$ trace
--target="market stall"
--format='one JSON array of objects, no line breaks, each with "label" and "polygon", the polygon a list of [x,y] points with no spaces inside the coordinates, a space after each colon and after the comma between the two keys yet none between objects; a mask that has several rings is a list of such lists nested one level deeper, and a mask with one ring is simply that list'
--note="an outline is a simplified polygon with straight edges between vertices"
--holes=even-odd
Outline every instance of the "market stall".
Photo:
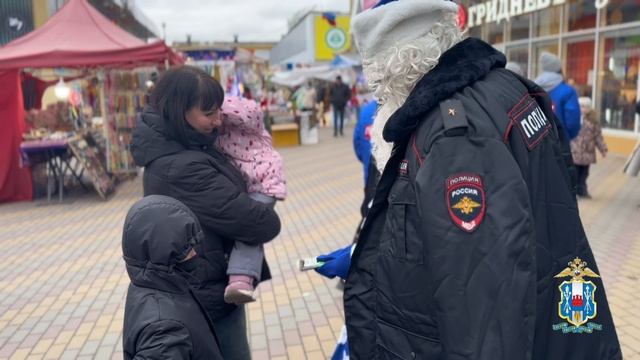
[{"label": "market stall", "polygon": [[300,133],[299,119],[296,115],[289,100],[291,93],[286,87],[278,84],[281,88],[277,91],[267,91],[268,65],[267,60],[258,56],[257,51],[235,46],[229,46],[221,48],[211,49],[184,50],[188,57],[187,64],[199,67],[219,81],[227,95],[240,96],[259,102],[265,112],[265,126],[273,136],[273,143],[275,147],[296,146],[302,143]]},{"label": "market stall", "polygon": [[268,67],[267,60],[257,55],[255,51],[241,47],[227,46],[228,47],[202,50],[184,50],[187,57],[187,64],[199,67],[216,79],[221,85],[227,94],[235,96],[243,96],[247,98],[258,100],[262,97],[262,93],[265,83],[265,78]]},{"label": "market stall", "polygon": [[[0,90],[0,122],[3,130],[0,134],[0,202],[27,200],[32,199],[31,175],[27,167],[20,167],[20,147],[26,129],[24,103],[21,79],[23,72],[32,73],[36,69],[55,69],[54,73],[64,77],[65,73],[59,69],[75,69],[74,77],[79,81],[68,86],[66,91],[69,96],[76,94],[76,103],[70,105],[69,113],[76,117],[82,115],[82,106],[91,101],[99,113],[92,116],[95,121],[75,122],[68,132],[71,136],[56,140],[66,140],[69,145],[66,156],[75,156],[84,167],[98,193],[103,195],[103,184],[109,174],[132,171],[133,167],[127,147],[136,112],[145,104],[145,82],[153,67],[163,68],[171,64],[182,63],[182,59],[162,41],[148,44],[124,31],[103,16],[84,0],[69,0],[44,26],[0,48],[0,80],[3,85]],[[63,167],[49,173],[57,173],[59,185],[64,181],[65,174],[60,172]],[[25,147],[34,146],[33,141],[49,141],[45,135],[40,139],[31,139],[32,143]],[[61,132],[55,131],[55,137],[62,136]],[[96,90],[97,94],[89,92],[89,88]],[[29,148],[34,152],[39,146]]]},{"label": "market stall", "polygon": [[[303,67],[275,72],[269,80],[277,89],[274,96],[275,101],[270,102],[269,111],[270,117],[273,124],[273,135],[275,144],[280,143],[279,138],[288,145],[293,141],[297,141],[304,145],[311,145],[318,142],[318,125],[329,123],[332,117],[329,112],[330,108],[328,101],[328,92],[336,77],[340,76],[348,83],[356,83],[358,73],[355,68],[360,66],[360,61],[356,58],[349,57],[345,55],[337,55],[334,60],[327,64]],[[294,132],[299,133],[294,136]],[[297,140],[292,140],[295,136]]]}]

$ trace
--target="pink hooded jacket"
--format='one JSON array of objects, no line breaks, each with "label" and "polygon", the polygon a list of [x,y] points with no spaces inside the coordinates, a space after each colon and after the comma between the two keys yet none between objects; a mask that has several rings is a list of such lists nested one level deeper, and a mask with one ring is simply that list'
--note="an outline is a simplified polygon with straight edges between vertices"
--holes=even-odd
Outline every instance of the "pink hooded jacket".
[{"label": "pink hooded jacket", "polygon": [[270,135],[264,127],[263,119],[264,115],[258,104],[254,101],[236,97],[226,97],[221,109],[222,113],[222,124],[219,129],[218,146],[227,156],[231,158],[243,175],[249,193],[257,192],[273,197],[279,200],[284,200],[286,196],[286,182],[281,155],[272,146],[272,140]]}]

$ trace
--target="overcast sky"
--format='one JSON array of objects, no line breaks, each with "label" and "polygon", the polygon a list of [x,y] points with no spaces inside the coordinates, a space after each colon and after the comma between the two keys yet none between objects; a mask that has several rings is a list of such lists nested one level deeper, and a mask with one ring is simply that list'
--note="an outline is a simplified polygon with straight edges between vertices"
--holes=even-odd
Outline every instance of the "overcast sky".
[{"label": "overcast sky", "polygon": [[277,41],[287,32],[287,21],[293,14],[302,9],[307,9],[316,6],[318,10],[349,12],[349,0],[135,0],[135,4],[154,24],[162,37],[162,22],[166,23],[167,42],[180,41],[186,41],[187,34],[191,34],[192,41],[232,41],[234,33],[239,35],[239,41]]}]

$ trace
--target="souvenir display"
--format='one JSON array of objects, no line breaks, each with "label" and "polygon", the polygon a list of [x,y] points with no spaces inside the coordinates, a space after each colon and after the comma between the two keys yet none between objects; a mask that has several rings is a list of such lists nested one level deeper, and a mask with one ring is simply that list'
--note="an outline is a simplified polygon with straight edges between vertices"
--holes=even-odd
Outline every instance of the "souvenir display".
[{"label": "souvenir display", "polygon": [[[35,184],[35,188],[42,187],[46,189],[48,200],[53,191],[58,191],[61,202],[65,179],[73,175],[81,181],[82,172],[71,169],[69,164],[79,164],[84,170],[84,174],[93,185],[100,196],[105,199],[114,189],[116,181],[119,177],[137,174],[137,170],[129,150],[129,145],[137,114],[143,109],[147,102],[149,81],[156,70],[155,66],[130,70],[100,70],[85,77],[77,77],[66,82],[60,81],[58,87],[64,87],[66,97],[57,96],[58,101],[48,105],[43,109],[35,108],[25,112],[25,123],[28,127],[23,135],[24,141],[21,145],[21,158],[24,166],[46,163],[47,169],[57,166],[55,171],[49,171],[42,180],[43,184]],[[57,184],[55,189],[47,184],[51,183]]]},{"label": "souvenir display", "polygon": [[156,68],[141,68],[133,71],[109,71],[105,79],[105,112],[104,117],[106,121],[104,131],[107,140],[106,144],[107,170],[111,173],[117,174],[124,173],[131,173],[137,170],[129,150],[129,144],[131,140],[132,132],[136,122],[136,116],[145,107],[148,97],[146,83]]},{"label": "souvenir display", "polygon": [[105,167],[105,157],[98,142],[91,133],[86,132],[83,134],[79,135],[68,141],[68,145],[76,158],[82,165],[84,169],[84,173],[90,180],[101,198],[106,199],[115,189],[115,183],[113,179],[108,173]]}]

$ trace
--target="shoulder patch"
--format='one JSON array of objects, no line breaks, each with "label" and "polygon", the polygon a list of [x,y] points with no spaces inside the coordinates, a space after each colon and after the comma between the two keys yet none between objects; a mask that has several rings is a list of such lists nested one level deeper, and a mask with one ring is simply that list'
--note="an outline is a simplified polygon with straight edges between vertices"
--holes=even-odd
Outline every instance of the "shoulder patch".
[{"label": "shoulder patch", "polygon": [[537,103],[528,93],[522,99],[512,110],[508,113],[511,121],[510,127],[514,125],[519,129],[523,139],[529,150],[533,150],[549,133],[551,128],[551,124],[549,120]]},{"label": "shoulder patch", "polygon": [[484,219],[486,208],[486,204],[484,187],[480,175],[471,173],[460,173],[446,178],[446,185],[445,200],[451,218],[458,227],[464,231],[471,233],[475,231]]},{"label": "shoulder patch", "polygon": [[440,103],[440,108],[442,116],[445,129],[445,132],[452,129],[463,128],[468,128],[469,126],[464,107],[460,100],[449,99]]}]

